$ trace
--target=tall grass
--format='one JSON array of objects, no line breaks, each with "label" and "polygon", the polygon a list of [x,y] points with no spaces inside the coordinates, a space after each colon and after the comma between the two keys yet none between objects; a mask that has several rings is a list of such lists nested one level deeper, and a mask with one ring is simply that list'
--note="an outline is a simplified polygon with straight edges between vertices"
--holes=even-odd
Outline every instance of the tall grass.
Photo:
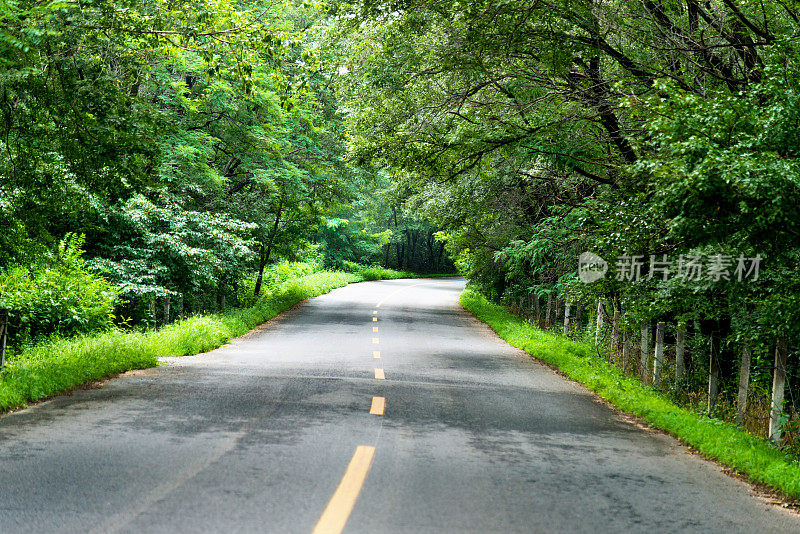
[{"label": "tall grass", "polygon": [[323,271],[286,281],[248,308],[235,309],[219,314],[196,316],[171,324],[160,329],[143,332],[126,332],[119,330],[67,339],[53,339],[25,349],[10,360],[0,376],[0,411],[22,407],[27,403],[73,389],[89,382],[106,378],[130,370],[156,366],[160,357],[190,355],[212,350],[245,333],[302,300],[323,294],[349,283],[382,278],[403,278],[410,274],[384,269],[365,268],[363,272],[351,273]]},{"label": "tall grass", "polygon": [[678,406],[654,390],[635,379],[624,375],[618,368],[595,356],[593,346],[584,342],[573,341],[553,333],[540,330],[526,321],[514,315],[503,307],[489,302],[481,295],[468,288],[461,296],[461,302],[464,307],[495,330],[499,336],[514,346],[556,367],[570,378],[584,384],[603,398],[624,411],[642,418],[652,427],[664,430],[708,457],[712,458],[744,475],[751,481],[769,486],[793,499],[800,499],[800,464],[766,440],[752,435],[732,424],[717,420]]}]

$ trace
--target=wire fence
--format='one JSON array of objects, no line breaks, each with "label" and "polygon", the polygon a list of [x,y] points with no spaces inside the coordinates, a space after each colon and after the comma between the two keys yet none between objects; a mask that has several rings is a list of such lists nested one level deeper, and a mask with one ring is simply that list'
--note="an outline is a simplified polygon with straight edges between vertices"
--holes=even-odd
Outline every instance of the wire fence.
[{"label": "wire fence", "polygon": [[678,404],[715,417],[735,422],[752,434],[770,438],[779,444],[800,450],[800,363],[797,358],[800,348],[785,338],[776,338],[771,344],[754,346],[734,342],[735,337],[717,332],[704,332],[698,323],[679,324],[663,321],[634,325],[620,309],[611,309],[601,301],[593,303],[567,302],[552,294],[544,298],[530,294],[510,302],[511,311],[541,328],[594,344],[598,356],[617,366],[621,371],[660,391]]}]

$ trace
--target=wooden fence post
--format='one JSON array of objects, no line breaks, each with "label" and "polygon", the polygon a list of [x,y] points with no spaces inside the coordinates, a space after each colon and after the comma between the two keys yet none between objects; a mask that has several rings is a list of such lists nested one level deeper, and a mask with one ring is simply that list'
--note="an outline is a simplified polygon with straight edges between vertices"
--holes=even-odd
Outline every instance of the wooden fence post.
[{"label": "wooden fence post", "polygon": [[4,368],[5,362],[5,356],[7,343],[7,339],[9,318],[9,310],[4,308],[0,310],[0,369]]},{"label": "wooden fence post", "polygon": [[788,339],[782,336],[778,338],[776,346],[773,380],[772,391],[772,399],[769,424],[769,435],[770,439],[777,443],[780,442],[782,435],[780,416],[783,410],[783,406],[786,372],[786,366],[788,351]]},{"label": "wooden fence post", "polygon": [[661,366],[663,361],[664,349],[664,338],[665,322],[661,321],[657,323],[655,345],[655,349],[653,367],[653,383],[655,387],[660,386],[661,374]]},{"label": "wooden fence post", "polygon": [[712,332],[710,337],[711,343],[709,362],[708,395],[708,406],[707,410],[709,415],[713,413],[719,392],[719,383],[721,370],[720,365],[720,361],[721,339],[717,332]]},{"label": "wooden fence post", "polygon": [[645,322],[641,327],[640,356],[642,369],[641,370],[641,379],[644,384],[648,383],[650,357],[649,348],[649,325]]},{"label": "wooden fence post", "polygon": [[679,382],[683,377],[685,370],[684,354],[685,348],[685,323],[679,323],[676,332],[676,353],[675,376],[676,382]]},{"label": "wooden fence post", "polygon": [[620,311],[617,309],[615,309],[613,314],[612,321],[612,328],[610,344],[609,350],[611,354],[619,352],[619,327]]},{"label": "wooden fence post", "polygon": [[545,329],[549,329],[551,325],[551,317],[553,306],[553,298],[552,294],[548,294],[546,307],[545,322]]},{"label": "wooden fence post", "polygon": [[602,299],[598,299],[597,311],[596,318],[595,345],[599,345],[600,336],[603,326],[603,308]]},{"label": "wooden fence post", "polygon": [[737,406],[736,423],[742,425],[745,421],[749,388],[751,353],[750,347],[746,345],[742,347],[740,365],[739,382],[738,399]]},{"label": "wooden fence post", "polygon": [[627,372],[629,362],[631,345],[630,347],[630,338],[629,333],[626,328],[623,332],[622,355],[622,367],[623,373]]}]

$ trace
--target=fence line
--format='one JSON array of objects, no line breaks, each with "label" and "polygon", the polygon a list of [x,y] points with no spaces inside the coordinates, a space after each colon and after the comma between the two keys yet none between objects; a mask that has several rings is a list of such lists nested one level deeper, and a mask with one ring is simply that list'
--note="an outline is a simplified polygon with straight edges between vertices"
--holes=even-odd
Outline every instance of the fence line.
[{"label": "fence line", "polygon": [[[616,363],[626,375],[634,371],[645,385],[650,383],[660,389],[664,383],[664,368],[671,361],[666,358],[667,346],[665,342],[667,323],[663,321],[657,322],[654,330],[649,323],[639,325],[638,344],[630,330],[630,323],[626,323],[616,301],[609,301],[611,314],[602,299],[598,299],[595,306],[585,306],[581,301],[565,301],[552,294],[547,294],[546,305],[542,304],[536,294],[532,292],[519,300],[519,313],[533,321],[542,329],[559,329],[564,336],[576,336],[591,335],[597,348],[605,348],[610,361]],[[789,351],[787,338],[781,337],[776,340],[772,378],[770,411],[768,417],[768,437],[777,443],[781,440],[784,420],[784,403],[788,377],[786,367]],[[713,332],[709,335],[707,401],[706,409],[710,415],[716,411],[720,392],[722,339],[718,332]],[[753,417],[748,411],[748,398],[750,391],[752,349],[745,343],[741,348],[735,421],[740,425],[744,425],[748,417]],[[674,327],[674,378],[673,387],[680,387],[686,374],[686,364],[687,324],[680,322]],[[585,309],[589,317],[585,323],[581,317]],[[634,358],[638,352],[638,366]],[[563,317],[559,313],[563,308]]]}]

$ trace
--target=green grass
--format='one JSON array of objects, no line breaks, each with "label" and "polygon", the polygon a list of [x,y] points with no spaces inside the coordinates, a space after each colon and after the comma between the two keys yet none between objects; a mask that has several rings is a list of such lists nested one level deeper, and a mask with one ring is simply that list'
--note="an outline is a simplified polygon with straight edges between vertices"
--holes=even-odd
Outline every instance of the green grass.
[{"label": "green grass", "polygon": [[157,366],[159,357],[191,355],[214,349],[262,324],[302,300],[323,294],[350,283],[377,279],[414,277],[414,274],[379,268],[365,268],[361,272],[351,273],[322,271],[286,281],[249,308],[230,310],[224,313],[191,317],[156,330],[141,332],[127,332],[119,330],[67,339],[54,339],[28,348],[8,362],[0,377],[0,412],[22,407],[28,403],[77,388],[87,383],[107,378],[126,371]]},{"label": "green grass", "polygon": [[626,412],[640,417],[652,427],[664,430],[701,453],[739,472],[753,482],[766,485],[793,499],[800,499],[800,464],[776,448],[769,441],[751,435],[732,424],[710,418],[680,407],[637,380],[626,376],[616,367],[597,357],[591,345],[567,339],[556,334],[540,330],[526,321],[512,314],[504,307],[488,302],[482,295],[468,288],[461,296],[461,304],[479,319],[491,326],[500,337],[512,345],[556,367],[568,377],[585,385],[604,399]]}]

